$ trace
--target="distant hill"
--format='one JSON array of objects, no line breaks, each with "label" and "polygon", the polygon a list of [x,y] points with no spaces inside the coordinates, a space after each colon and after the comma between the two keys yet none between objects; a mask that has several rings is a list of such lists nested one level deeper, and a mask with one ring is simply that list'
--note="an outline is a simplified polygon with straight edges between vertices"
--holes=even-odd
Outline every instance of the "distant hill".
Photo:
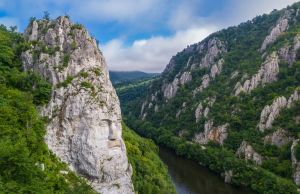
[{"label": "distant hill", "polygon": [[111,80],[113,84],[114,84],[131,81],[140,79],[149,78],[159,75],[159,73],[148,73],[140,71],[111,71],[109,72],[110,78]]}]

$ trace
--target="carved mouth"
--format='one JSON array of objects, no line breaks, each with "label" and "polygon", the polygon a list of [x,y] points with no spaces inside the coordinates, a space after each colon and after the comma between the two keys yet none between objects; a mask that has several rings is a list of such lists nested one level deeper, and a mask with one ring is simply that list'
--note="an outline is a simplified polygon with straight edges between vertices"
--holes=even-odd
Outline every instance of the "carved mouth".
[{"label": "carved mouth", "polygon": [[121,143],[120,140],[111,140],[107,142],[108,146],[108,148],[121,147]]}]

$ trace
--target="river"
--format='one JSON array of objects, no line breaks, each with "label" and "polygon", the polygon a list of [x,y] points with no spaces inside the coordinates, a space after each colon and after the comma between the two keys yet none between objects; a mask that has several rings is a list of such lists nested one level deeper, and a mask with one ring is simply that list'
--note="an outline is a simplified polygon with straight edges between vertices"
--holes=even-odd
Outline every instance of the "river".
[{"label": "river", "polygon": [[223,179],[219,176],[206,168],[199,165],[195,162],[178,156],[170,150],[162,147],[160,147],[160,151],[159,155],[163,162],[168,166],[169,174],[172,180],[176,187],[178,194],[252,194],[254,193],[244,188],[235,187],[231,185],[224,183]]}]

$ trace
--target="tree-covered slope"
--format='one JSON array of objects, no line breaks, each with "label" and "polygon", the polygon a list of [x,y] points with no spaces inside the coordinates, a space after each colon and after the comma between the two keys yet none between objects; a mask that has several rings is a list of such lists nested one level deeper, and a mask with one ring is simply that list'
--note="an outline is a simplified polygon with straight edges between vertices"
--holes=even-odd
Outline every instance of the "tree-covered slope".
[{"label": "tree-covered slope", "polygon": [[160,159],[158,155],[158,147],[151,140],[143,138],[138,135],[124,124],[123,125],[123,136],[126,146],[129,159],[133,169],[133,174],[132,178],[135,190],[136,193],[143,194],[150,194],[154,193],[157,194],[161,194],[170,193],[168,194],[176,193],[175,188],[171,181],[166,167]]},{"label": "tree-covered slope", "polygon": [[[199,43],[189,46],[174,56],[160,77],[151,84],[143,94],[139,95],[136,99],[125,102],[123,113],[126,117],[129,125],[140,133],[174,149],[180,154],[198,161],[221,174],[225,174],[226,179],[233,183],[246,185],[261,193],[296,193],[296,185],[300,185],[299,156],[298,140],[299,136],[300,64],[299,50],[300,46],[300,2],[288,7],[279,11],[275,10],[268,15],[262,15],[239,25],[222,30],[211,35]],[[284,190],[277,189],[285,186]]]},{"label": "tree-covered slope", "polygon": [[113,84],[115,84],[127,82],[133,81],[141,79],[151,78],[156,76],[159,74],[157,73],[148,73],[140,71],[109,71],[110,78]]}]

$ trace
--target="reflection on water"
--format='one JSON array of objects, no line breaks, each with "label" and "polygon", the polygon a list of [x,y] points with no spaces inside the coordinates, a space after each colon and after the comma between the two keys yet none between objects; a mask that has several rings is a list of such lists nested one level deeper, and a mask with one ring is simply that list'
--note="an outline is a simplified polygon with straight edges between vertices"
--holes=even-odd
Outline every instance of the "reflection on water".
[{"label": "reflection on water", "polygon": [[172,151],[162,147],[160,147],[160,156],[162,160],[168,167],[169,171],[169,175],[171,176],[172,180],[176,187],[178,193],[181,194],[252,194],[254,193],[244,188],[238,188],[228,184],[224,183],[222,178],[205,168],[200,166],[195,162],[188,160],[178,156]]}]

